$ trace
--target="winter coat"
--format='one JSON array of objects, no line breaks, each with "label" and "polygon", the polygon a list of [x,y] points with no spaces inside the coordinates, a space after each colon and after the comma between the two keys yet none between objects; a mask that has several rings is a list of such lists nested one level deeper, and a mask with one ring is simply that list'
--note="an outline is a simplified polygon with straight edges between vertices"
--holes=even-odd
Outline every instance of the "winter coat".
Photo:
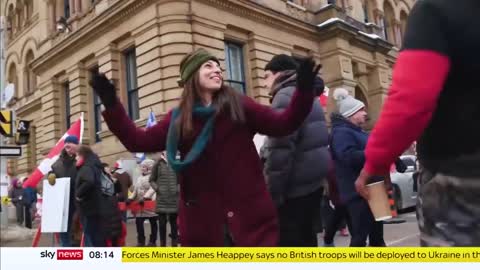
[{"label": "winter coat", "polygon": [[358,177],[365,162],[365,156],[364,151],[368,138],[368,134],[359,127],[352,124],[349,120],[338,114],[332,114],[331,118],[332,124],[331,139],[330,147],[335,164],[335,168],[337,180],[337,186],[341,200],[346,203],[353,199],[360,197],[360,195],[356,192],[354,183]]},{"label": "winter coat", "polygon": [[28,188],[24,188],[23,193],[24,191],[24,196],[23,201],[26,206],[32,206],[36,203],[37,199],[37,191],[34,189],[30,187],[26,187]]},{"label": "winter coat", "polygon": [[[268,137],[266,144],[266,157],[265,170],[268,181],[269,189],[273,199],[278,206],[290,198],[294,198],[307,195],[314,192],[324,185],[327,174],[330,161],[330,154],[328,148],[328,131],[323,110],[317,101],[313,101],[313,105],[310,113],[298,130],[288,136],[282,137]],[[273,95],[272,107],[277,110],[283,110],[287,108],[295,92],[296,74],[288,72],[284,75],[284,79],[277,85],[272,93]],[[323,81],[317,76],[319,88],[323,91]]]},{"label": "winter coat", "polygon": [[15,181],[15,184],[9,192],[9,197],[11,198],[12,202],[15,206],[23,206],[24,196],[24,191],[22,187],[17,187]]},{"label": "winter coat", "polygon": [[[134,186],[134,189],[129,199],[138,201],[141,200],[155,200],[156,198],[155,190],[151,187],[149,180],[150,180],[150,174],[139,176],[136,183]],[[135,216],[137,217],[152,217],[157,216],[155,212],[155,211],[144,210],[142,211]]]},{"label": "winter coat", "polygon": [[330,165],[329,170],[327,177],[328,189],[328,196],[329,200],[333,203],[334,206],[341,206],[343,203],[339,195],[337,185],[336,174],[334,162],[332,161]]},{"label": "winter coat", "polygon": [[[122,233],[122,214],[118,206],[118,201],[116,196],[109,196],[111,197],[102,196],[101,211],[102,215],[102,219],[104,226],[106,234],[107,239],[116,239],[120,237]],[[115,184],[115,193],[121,192],[122,187],[118,181]]]},{"label": "winter coat", "polygon": [[52,173],[57,177],[55,178],[60,178],[69,177],[71,182],[70,183],[70,210],[75,204],[75,188],[76,184],[75,183],[77,171],[75,158],[68,155],[65,150],[62,150],[60,156],[57,160],[52,166]]},{"label": "winter coat", "polygon": [[[224,246],[225,224],[237,246],[276,246],[278,238],[278,224],[274,205],[267,190],[262,171],[262,166],[252,138],[257,132],[270,136],[285,136],[298,129],[310,111],[314,99],[313,91],[299,92],[292,99],[291,106],[280,114],[267,106],[260,105],[250,98],[245,96],[241,97],[246,119],[245,123],[233,123],[227,111],[216,115],[212,136],[198,159],[178,175],[180,186],[179,217],[179,228],[182,246]],[[130,152],[159,152],[165,150],[168,129],[171,119],[171,111],[157,125],[145,130],[136,127],[119,101],[113,107],[107,108],[102,114],[109,128]],[[205,119],[193,117],[194,134],[193,138],[180,140],[179,149],[182,159],[186,156],[205,123]]]},{"label": "winter coat", "polygon": [[156,194],[156,213],[177,213],[178,209],[178,205],[179,189],[176,174],[170,167],[165,160],[161,158],[155,164],[152,170],[152,174],[150,176],[150,181],[151,187],[155,190]]},{"label": "winter coat", "polygon": [[121,189],[117,196],[119,201],[125,201],[128,197],[128,192],[133,183],[131,178],[129,174],[125,171],[121,170],[117,170],[113,175],[114,178],[117,179],[118,183],[121,185]]},{"label": "winter coat", "polygon": [[103,170],[102,164],[99,159],[94,153],[89,156],[85,157],[85,161],[83,165],[78,169],[77,177],[75,181],[76,185],[75,197],[77,202],[77,208],[83,216],[90,216],[101,215],[102,212],[99,206],[102,201],[100,178],[100,175]]}]

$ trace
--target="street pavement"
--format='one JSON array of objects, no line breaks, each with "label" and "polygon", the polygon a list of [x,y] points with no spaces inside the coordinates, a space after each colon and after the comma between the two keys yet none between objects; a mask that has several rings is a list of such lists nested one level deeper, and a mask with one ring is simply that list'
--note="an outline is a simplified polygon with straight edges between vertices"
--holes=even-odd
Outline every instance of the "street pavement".
[{"label": "street pavement", "polygon": [[[419,232],[415,212],[416,211],[412,210],[409,212],[398,215],[398,219],[402,219],[405,220],[405,223],[397,224],[384,224],[384,238],[387,246],[398,247],[414,247],[419,246]],[[335,241],[335,246],[340,247],[344,247],[348,246],[350,241],[350,237],[343,237],[337,234]],[[323,244],[323,238],[319,235],[320,240],[319,243]]]},{"label": "street pavement", "polygon": [[[399,224],[388,224],[384,225],[384,235],[387,246],[395,246],[399,247],[404,246],[410,247],[419,246],[419,233],[414,210],[413,212],[404,213],[399,215],[399,219],[403,219],[407,222]],[[33,235],[33,231],[26,231],[25,234],[22,230],[22,237],[18,240],[13,241],[4,237],[1,237],[0,246],[5,247],[31,247]],[[134,220],[129,220],[127,227],[128,232],[127,237],[127,246],[136,246],[136,230]],[[54,243],[52,234],[43,234],[39,243],[39,247],[53,247]],[[339,247],[349,246],[350,237],[345,237],[337,235],[335,239],[335,245]],[[147,239],[150,231],[150,227],[148,223],[145,223],[145,228]],[[322,233],[318,235],[320,246],[323,246],[323,240]],[[4,228],[0,233],[5,236],[6,232]]]}]

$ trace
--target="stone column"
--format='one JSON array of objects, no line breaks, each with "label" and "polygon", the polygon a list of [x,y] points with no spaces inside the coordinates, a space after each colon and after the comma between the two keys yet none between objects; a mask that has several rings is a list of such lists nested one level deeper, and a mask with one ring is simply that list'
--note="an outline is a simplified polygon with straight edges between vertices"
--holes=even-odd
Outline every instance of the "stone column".
[{"label": "stone column", "polygon": [[61,131],[60,121],[61,109],[58,90],[59,86],[57,81],[54,77],[43,82],[39,87],[41,92],[42,112],[42,117],[38,124],[39,128],[38,132],[42,134],[39,138],[41,138],[41,141],[37,142],[39,144],[41,153],[46,155],[52,149],[58,139],[62,136]]},{"label": "stone column", "polygon": [[24,2],[23,6],[24,20],[24,25],[25,27],[28,23],[30,19],[28,16],[28,9],[26,4]]},{"label": "stone column", "polygon": [[395,21],[394,25],[395,39],[396,44],[399,49],[402,45],[402,37],[401,26],[401,22],[399,21]]},{"label": "stone column", "polygon": [[74,0],[75,2],[76,14],[78,15],[82,13],[82,4],[81,0]]},{"label": "stone column", "polygon": [[77,12],[76,13],[76,9],[75,0],[69,0],[70,12],[70,18],[74,18]]},{"label": "stone column", "polygon": [[49,1],[48,6],[49,22],[49,28],[52,34],[56,32],[57,12],[57,6],[55,2],[53,1]]},{"label": "stone column", "polygon": [[88,11],[91,5],[91,0],[80,0],[81,2],[81,6],[83,13],[89,12]]},{"label": "stone column", "polygon": [[390,84],[389,75],[389,68],[385,60],[385,56],[379,53],[376,53],[377,64],[374,68],[370,73],[368,78],[369,92],[370,105],[372,109],[369,111],[371,120],[371,123],[375,123],[378,118],[381,108],[387,96],[388,90]]}]

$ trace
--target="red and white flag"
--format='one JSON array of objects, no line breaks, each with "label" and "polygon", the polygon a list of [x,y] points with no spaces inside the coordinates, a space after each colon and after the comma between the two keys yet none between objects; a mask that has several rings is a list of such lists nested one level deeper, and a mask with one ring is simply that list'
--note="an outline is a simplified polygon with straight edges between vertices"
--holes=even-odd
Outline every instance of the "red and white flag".
[{"label": "red and white flag", "polygon": [[319,101],[321,106],[325,109],[326,109],[328,102],[329,89],[326,85],[324,88],[324,92],[319,96]]},{"label": "red and white flag", "polygon": [[51,171],[51,167],[54,163],[59,157],[63,149],[64,145],[64,141],[68,136],[73,135],[79,138],[80,144],[82,141],[84,125],[83,120],[83,114],[76,122],[72,124],[68,131],[62,136],[56,144],[50,151],[46,158],[42,161],[32,174],[27,178],[29,179],[22,184],[24,188],[28,187],[35,188],[37,185],[46,174]]}]

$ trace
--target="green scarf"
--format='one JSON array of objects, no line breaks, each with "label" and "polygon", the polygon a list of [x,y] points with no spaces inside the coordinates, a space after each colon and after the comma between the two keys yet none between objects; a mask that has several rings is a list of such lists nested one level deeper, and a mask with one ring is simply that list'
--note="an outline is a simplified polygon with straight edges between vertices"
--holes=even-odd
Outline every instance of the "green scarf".
[{"label": "green scarf", "polygon": [[168,162],[172,168],[177,173],[185,169],[198,158],[205,148],[212,134],[215,116],[215,109],[212,107],[205,107],[201,105],[195,105],[193,111],[193,115],[204,118],[208,118],[201,132],[198,136],[189,152],[183,160],[176,159],[178,148],[179,138],[177,129],[175,125],[176,120],[180,114],[180,110],[178,108],[173,110],[168,132],[166,149]]}]

